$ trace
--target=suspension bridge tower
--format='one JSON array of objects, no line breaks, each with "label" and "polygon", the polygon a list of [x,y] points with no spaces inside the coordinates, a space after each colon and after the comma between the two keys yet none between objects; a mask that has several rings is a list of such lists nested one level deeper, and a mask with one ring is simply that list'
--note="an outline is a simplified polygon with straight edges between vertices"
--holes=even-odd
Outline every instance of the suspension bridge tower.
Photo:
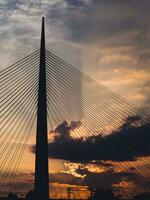
[{"label": "suspension bridge tower", "polygon": [[40,56],[39,77],[39,85],[38,98],[37,119],[37,123],[36,144],[36,148],[35,169],[35,192],[36,200],[40,199],[41,200],[48,200],[49,198],[49,182],[48,161],[48,145],[47,124],[47,110],[46,89],[46,73],[45,52],[45,31],[44,16],[42,19],[41,39]]}]

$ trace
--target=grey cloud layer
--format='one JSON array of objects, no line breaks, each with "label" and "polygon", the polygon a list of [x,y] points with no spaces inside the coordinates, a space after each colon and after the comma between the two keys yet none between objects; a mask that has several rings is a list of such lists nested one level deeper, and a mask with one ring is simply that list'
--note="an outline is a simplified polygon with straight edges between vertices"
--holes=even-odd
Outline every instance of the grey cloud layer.
[{"label": "grey cloud layer", "polygon": [[[143,71],[148,74],[149,73],[150,59],[150,27],[149,23],[150,13],[149,15],[150,2],[146,0],[141,1],[129,0],[125,1],[119,0],[110,0],[106,1],[102,0],[49,0],[38,1],[31,1],[15,0],[11,1],[7,0],[0,0],[0,22],[1,28],[0,39],[1,43],[0,56],[0,64],[4,67],[33,51],[39,48],[40,28],[41,16],[44,14],[46,18],[47,49],[57,49],[56,52],[69,60],[79,60],[80,52],[75,59],[73,59],[71,51],[75,53],[74,47],[78,46],[80,50],[84,54],[81,59],[81,62],[87,73],[92,74],[96,74],[95,78],[102,81],[103,76],[107,83],[112,76],[112,82],[116,82],[116,75],[114,72],[115,68],[126,68],[130,74],[131,69],[133,69],[137,72]],[[149,87],[149,82],[142,77],[143,83],[139,85],[140,77],[138,77],[134,84],[127,85],[131,92],[135,91],[136,95],[139,91],[146,97],[144,102],[148,108],[149,100],[149,92],[145,92],[145,88]],[[125,86],[118,81],[114,86],[115,90],[119,84],[123,95],[127,98],[127,92]],[[102,62],[98,63],[98,60],[104,60],[106,55],[110,56],[110,62],[106,63]],[[118,55],[122,56],[122,60],[118,60],[111,62],[114,58],[113,56],[118,56]],[[120,78],[122,78],[123,74],[119,74]],[[124,56],[128,59],[124,60]],[[128,60],[130,56],[130,63]],[[107,86],[110,87],[112,83]],[[104,74],[101,76],[98,74]]]},{"label": "grey cloud layer", "polygon": [[[28,39],[32,36],[33,38],[38,35],[38,26],[34,26],[35,21],[38,25],[39,17],[43,12],[46,17],[48,25],[48,32],[54,32],[49,36],[56,35],[53,41],[58,38],[80,43],[100,43],[100,45],[109,46],[133,46],[137,48],[138,52],[143,55],[144,59],[149,59],[150,35],[149,37],[150,29],[148,20],[149,18],[149,11],[150,3],[145,0],[141,3],[133,0],[122,2],[124,1],[117,0],[117,2],[113,0],[105,1],[104,0],[96,1],[98,0],[88,1],[79,0],[75,1],[71,0],[57,1],[51,1],[51,4],[47,1],[43,1],[43,4],[37,4],[33,1],[28,1],[25,3],[20,0],[15,0],[11,1],[2,1],[0,5],[2,18],[1,23],[2,33],[1,38],[2,42],[4,38],[11,40],[11,37],[16,37],[16,44],[19,43],[18,39],[23,40],[21,41],[26,46],[27,42],[32,42]],[[147,49],[147,51],[143,53],[143,49]],[[126,35],[126,40],[123,39],[124,35]]]}]

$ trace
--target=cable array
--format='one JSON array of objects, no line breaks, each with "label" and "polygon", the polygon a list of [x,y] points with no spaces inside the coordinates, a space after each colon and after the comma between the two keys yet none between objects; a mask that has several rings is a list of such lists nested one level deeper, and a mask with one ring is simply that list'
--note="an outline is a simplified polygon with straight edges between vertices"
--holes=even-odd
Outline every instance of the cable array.
[{"label": "cable array", "polygon": [[[92,147],[84,150],[83,142],[83,138],[90,138],[94,140],[97,135],[101,134],[105,137],[114,137],[122,129],[124,134],[128,133],[134,142],[132,145],[130,142],[126,149],[134,152],[134,148],[138,147],[142,149],[145,144],[146,156],[138,154],[138,162],[136,162],[136,157],[134,162],[128,158],[119,161],[117,165],[118,171],[124,173],[130,171],[130,169],[135,168],[135,173],[131,172],[130,176],[137,187],[135,189],[142,192],[146,185],[134,174],[137,173],[144,176],[149,175],[150,165],[145,163],[149,160],[148,156],[150,151],[149,147],[145,141],[145,137],[137,135],[137,129],[135,127],[147,126],[142,130],[146,132],[147,139],[149,139],[147,130],[150,130],[150,120],[149,115],[116,93],[69,64],[50,52],[46,50],[47,88],[47,96],[48,112],[49,130],[53,129],[56,134],[55,139],[56,145],[50,145],[50,151],[54,150],[56,152],[49,154],[54,158],[60,158],[69,162],[91,162],[98,159],[97,154],[99,150],[99,147],[92,149],[94,145],[88,146]],[[93,179],[92,176],[84,179],[83,185],[93,186],[97,187],[97,183],[102,188],[102,183],[109,188],[110,183],[116,183],[118,180],[117,173],[115,173],[110,178],[107,173],[104,173],[102,177],[103,181],[98,181]],[[80,121],[81,125],[79,128],[73,128],[69,133],[65,130],[70,124],[74,121]],[[107,159],[102,155],[103,161],[108,160],[113,162],[117,162],[117,158],[111,158],[111,154]],[[63,129],[59,132],[60,136],[57,138],[57,129],[58,125],[62,125]],[[117,146],[115,147],[117,152]]]},{"label": "cable array", "polygon": [[12,189],[12,185],[14,181],[19,168],[20,163],[26,146],[29,138],[35,131],[36,112],[37,108],[38,84],[39,62],[39,49],[33,53],[27,56],[9,67],[5,69],[1,70],[0,75],[0,127],[0,191],[6,194]]},{"label": "cable array", "polygon": [[[118,183],[118,176],[130,178],[136,185],[136,191],[144,191],[147,186],[138,176],[148,176],[150,172],[150,164],[144,164],[149,162],[150,150],[148,144],[149,143],[148,130],[150,130],[150,121],[149,114],[138,108],[127,100],[84,73],[58,57],[46,49],[46,78],[47,100],[47,115],[49,136],[54,138],[49,144],[49,157],[62,160],[62,164],[67,174],[68,184],[93,187],[104,187],[108,188],[115,183]],[[31,134],[36,132],[36,118],[38,95],[40,50],[38,50],[0,72],[0,166],[0,191],[6,193],[12,190],[12,186],[15,180],[25,148]],[[100,168],[108,162],[111,163],[110,168],[106,167],[99,179],[92,178],[88,170],[84,169],[86,172],[82,178],[73,177],[68,172],[68,167],[70,162],[79,163],[85,166],[89,164],[94,164]],[[129,169],[134,168],[134,173]],[[78,198],[81,198],[79,191]],[[124,146],[128,141],[128,146]],[[80,166],[78,170],[82,172]],[[115,141],[115,145],[111,144]],[[114,153],[120,150],[120,152]]]}]

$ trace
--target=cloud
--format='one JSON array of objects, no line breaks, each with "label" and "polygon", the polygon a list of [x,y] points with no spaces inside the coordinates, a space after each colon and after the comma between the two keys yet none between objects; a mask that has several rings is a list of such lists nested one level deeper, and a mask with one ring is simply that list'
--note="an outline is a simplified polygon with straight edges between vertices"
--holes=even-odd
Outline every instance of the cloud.
[{"label": "cloud", "polygon": [[[85,139],[86,138],[75,139],[70,136],[71,125],[69,127],[67,122],[60,123],[55,130],[58,134],[53,142],[50,142],[48,147],[49,151],[49,157],[52,158],[68,160],[74,162],[86,163],[90,162],[94,160],[103,160],[108,161],[106,160],[119,161],[135,161],[138,157],[145,156],[149,156],[150,154],[149,141],[150,143],[150,133],[149,135],[150,127],[150,123],[142,124],[140,122],[140,118],[137,116],[131,116],[126,119],[124,124],[117,130],[106,136],[100,134],[96,136],[91,136]],[[35,152],[35,146],[32,147],[32,152]],[[73,124],[73,128],[78,126],[74,125]],[[75,125],[76,123],[71,122]]]},{"label": "cloud", "polygon": [[[0,36],[1,44],[1,48],[0,55],[1,53],[0,61],[2,66],[4,67],[24,56],[30,52],[36,51],[39,47],[40,41],[41,18],[43,14],[46,15],[47,9],[51,9],[51,14],[55,9],[63,9],[63,1],[57,0],[53,1],[42,1],[40,4],[39,1],[29,1],[15,0],[11,1],[8,0],[0,2],[0,13],[1,19],[0,23],[1,27],[1,32]],[[64,32],[62,27],[59,26],[58,19],[56,15],[54,21],[54,17],[50,19],[46,17],[47,27],[47,44],[51,44],[52,49],[52,44],[62,40],[62,36]]]},{"label": "cloud", "polygon": [[[52,183],[54,183],[56,182],[60,184],[65,184],[82,186],[86,186],[86,185],[92,188],[99,188],[103,190],[109,189],[111,190],[113,189],[113,185],[118,184],[124,179],[126,179],[126,182],[133,181],[134,184],[134,179],[138,177],[136,174],[132,173],[119,172],[117,173],[112,171],[108,171],[103,173],[94,173],[89,171],[85,169],[76,169],[77,173],[84,175],[84,178],[79,178],[67,173],[58,173],[50,174],[50,179]],[[68,175],[68,179],[67,177]]]},{"label": "cloud", "polygon": [[[15,179],[12,179],[10,182],[10,177],[12,176],[12,172],[7,172],[7,175],[9,175],[7,179],[6,179],[2,182],[1,183],[1,191],[5,191],[5,196],[6,194],[6,190],[7,192],[9,188],[10,191],[13,191],[18,192],[18,190],[20,194],[23,194],[31,190],[33,190],[34,186],[34,177],[33,173],[20,171],[16,174],[18,175],[15,175]],[[3,177],[5,174],[5,172],[1,172],[0,175],[1,176]]]},{"label": "cloud", "polygon": [[[149,74],[150,54],[150,39],[149,35],[150,30],[149,25],[149,12],[148,8],[150,3],[145,0],[143,3],[132,0],[123,1],[117,0],[117,3],[113,0],[106,2],[103,0],[60,0],[29,1],[15,0],[11,1],[7,0],[6,1],[2,0],[0,3],[0,14],[2,18],[0,23],[1,27],[1,32],[0,37],[1,43],[0,58],[1,66],[4,67],[17,60],[30,52],[39,48],[40,32],[40,26],[41,16],[44,14],[46,18],[47,48],[50,49],[57,49],[57,55],[61,55],[72,63],[72,60],[81,60],[81,63],[77,62],[74,63],[82,64],[85,71],[103,83],[119,92],[124,96],[128,98],[133,102],[147,108],[149,105],[143,106],[148,102],[141,99],[133,98],[128,95],[129,88],[130,86],[130,93],[136,93],[140,92],[144,95],[146,99],[149,99],[149,93],[144,92],[144,83],[149,87],[149,83],[143,78],[138,78],[132,83],[128,81],[128,77],[126,77],[126,85],[117,79],[120,75],[120,79],[124,78],[124,73],[132,73],[132,69],[136,71],[141,68],[145,73]],[[71,47],[78,47],[82,53],[78,53],[77,57],[74,59],[71,52],[76,51]],[[126,68],[123,73],[114,73],[115,68],[121,69]],[[110,51],[104,53],[106,49]],[[68,44],[66,50],[64,47]],[[111,78],[112,82],[108,82]]]},{"label": "cloud", "polygon": [[[69,170],[57,172],[49,172],[50,188],[51,186],[52,193],[56,191],[53,191],[54,188],[59,188],[60,184],[65,186],[64,187],[64,188],[74,186],[86,186],[94,188],[96,187],[102,189],[102,190],[109,189],[117,188],[118,192],[120,189],[120,185],[121,187],[123,182],[126,183],[122,186],[129,185],[131,182],[136,188],[136,186],[140,186],[142,185],[141,191],[145,192],[143,188],[148,189],[149,179],[148,177],[144,177],[134,173],[134,171],[130,172],[116,172],[112,169],[99,173],[89,170],[88,166],[79,164],[78,166],[76,165],[74,169],[74,173],[73,173]],[[21,194],[26,193],[34,188],[34,173],[24,172],[18,172],[16,177],[11,186],[11,189],[16,192],[23,193]],[[8,185],[7,180],[2,186],[3,187],[9,186]],[[71,163],[68,164],[71,165]],[[56,184],[53,183],[58,183]]]},{"label": "cloud", "polygon": [[[146,109],[148,108],[147,102],[142,99],[132,98],[129,93],[135,93],[135,97],[139,92],[143,94],[145,99],[149,99],[149,93],[144,93],[144,87],[145,83],[149,88],[149,84],[146,79],[139,76],[132,83],[126,76],[126,72],[132,75],[132,71],[138,72],[140,76],[141,71],[146,74],[149,74],[150,56],[150,28],[148,20],[150,16],[148,9],[147,9],[150,5],[148,1],[144,0],[144,4],[140,2],[133,1],[123,1],[117,0],[117,3],[113,0],[106,1],[100,0],[89,1],[89,3],[84,5],[84,1],[78,1],[77,6],[72,0],[66,1],[68,6],[65,10],[62,19],[64,26],[67,27],[64,37],[68,40],[84,45],[83,51],[85,55],[82,57],[83,62],[82,62],[86,72],[88,72],[98,80],[120,93],[134,103]],[[115,68],[123,69],[124,73],[114,73]],[[103,51],[106,49],[110,51],[105,55]],[[118,75],[120,79],[124,79],[125,81],[121,83],[118,79]],[[103,62],[97,62],[97,57],[101,60]]]},{"label": "cloud", "polygon": [[[77,3],[74,3],[75,1],[70,0],[66,1],[68,7],[67,11],[69,15],[65,22],[70,31],[70,38],[78,42],[97,42],[102,40],[106,38],[109,40],[114,36],[118,35],[118,39],[120,40],[115,40],[114,46],[119,46],[123,44],[132,44],[138,45],[147,46],[142,38],[145,37],[148,30],[147,25],[149,13],[147,7],[149,7],[150,3],[144,0],[145,5],[132,0],[133,1],[127,1],[123,2],[119,0],[118,1],[110,0],[107,3],[103,0],[99,0],[89,1],[88,4],[85,4],[84,1],[76,1]],[[119,39],[122,34],[127,34],[129,40],[124,40]],[[135,37],[130,36],[133,31],[137,34],[133,36]],[[76,17],[76,13],[79,13],[78,17]],[[142,5],[143,10],[140,9]],[[110,47],[110,43],[109,44]]]},{"label": "cloud", "polygon": [[[99,173],[92,171],[89,170],[86,166],[86,164],[84,168],[80,163],[77,168],[75,165],[75,172],[81,176],[76,176],[75,174],[69,173],[67,172],[69,171],[63,172],[50,174],[50,179],[52,183],[58,182],[56,183],[61,184],[68,184],[73,186],[76,184],[79,186],[84,186],[86,185],[92,188],[99,188],[102,190],[107,190],[109,189],[113,191],[117,194],[119,194],[125,197],[130,196],[131,199],[131,196],[135,195],[135,190],[137,193],[137,189],[137,188],[141,188],[139,192],[144,192],[149,189],[148,187],[149,183],[149,179],[133,172],[120,172],[116,172],[112,169],[109,170],[104,172]],[[129,192],[126,194],[127,190]],[[68,177],[68,178],[65,177],[69,176]]]},{"label": "cloud", "polygon": [[68,138],[70,139],[71,138],[70,133],[70,131],[72,131],[77,128],[81,126],[81,122],[79,121],[71,121],[70,124],[66,121],[64,121],[64,122],[58,125],[55,129],[55,130],[50,132],[50,133],[52,132],[56,133],[55,141],[56,140],[61,140],[61,139],[63,140],[64,138],[68,139]]}]

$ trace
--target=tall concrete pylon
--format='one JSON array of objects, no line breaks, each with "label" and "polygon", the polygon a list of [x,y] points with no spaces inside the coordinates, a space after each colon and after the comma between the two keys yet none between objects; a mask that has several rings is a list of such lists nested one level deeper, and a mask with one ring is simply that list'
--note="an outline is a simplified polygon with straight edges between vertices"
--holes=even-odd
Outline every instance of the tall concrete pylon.
[{"label": "tall concrete pylon", "polygon": [[47,200],[49,199],[49,182],[48,161],[48,145],[47,124],[47,109],[46,88],[46,74],[45,53],[45,29],[44,18],[43,16],[42,21],[41,39],[40,56],[39,77],[39,83],[38,98],[37,119],[37,123],[36,144],[36,148],[35,169],[35,191],[36,199]]}]

